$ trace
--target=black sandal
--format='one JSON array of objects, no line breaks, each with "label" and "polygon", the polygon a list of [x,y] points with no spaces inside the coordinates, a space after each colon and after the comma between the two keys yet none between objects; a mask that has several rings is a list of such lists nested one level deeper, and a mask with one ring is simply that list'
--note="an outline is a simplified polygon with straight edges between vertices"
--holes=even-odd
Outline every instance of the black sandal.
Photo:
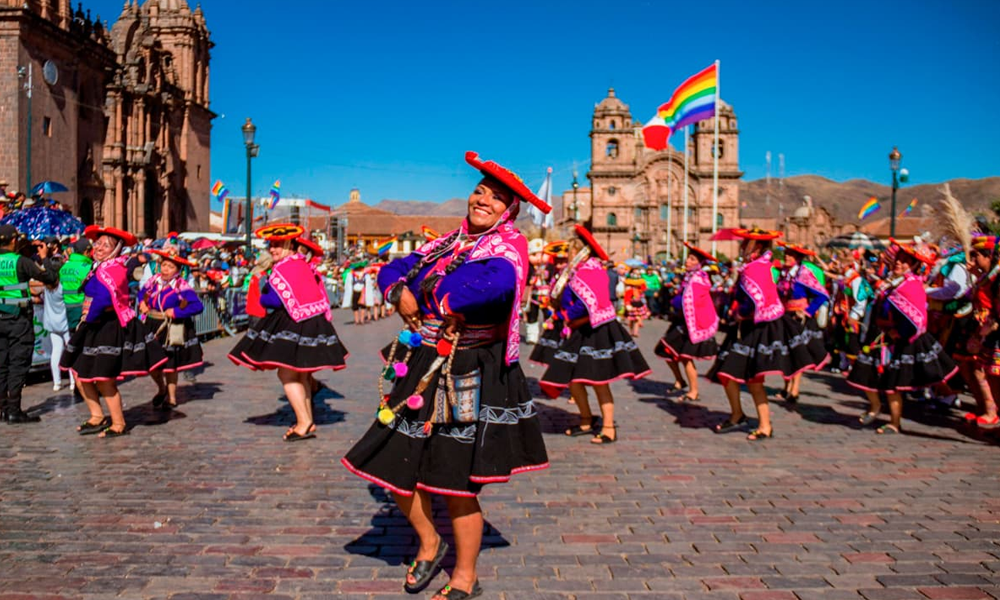
[{"label": "black sandal", "polygon": [[773,436],[773,430],[769,433],[765,433],[759,429],[755,429],[748,434],[747,439],[749,441],[759,441],[772,438]]},{"label": "black sandal", "polygon": [[574,437],[591,434],[594,432],[595,428],[598,424],[598,419],[595,417],[591,417],[590,422],[590,429],[582,429],[582,423],[569,428],[565,433],[567,436]]},{"label": "black sandal", "polygon": [[104,417],[99,423],[95,424],[90,423],[89,420],[83,422],[77,429],[79,435],[90,435],[98,433],[102,431],[112,423],[110,417]]},{"label": "black sandal", "polygon": [[166,401],[168,394],[164,392],[165,393],[157,393],[152,399],[152,406],[155,408],[162,408]]},{"label": "black sandal", "polygon": [[450,585],[446,585],[437,592],[434,596],[442,596],[447,598],[450,600],[466,600],[478,597],[483,594],[483,590],[477,579],[471,590],[467,592],[454,588]]},{"label": "black sandal", "polygon": [[102,435],[100,437],[103,439],[125,436],[129,435],[129,430],[127,426],[120,431],[116,431],[110,426],[106,426],[101,432]]},{"label": "black sandal", "polygon": [[683,395],[680,400],[682,402],[690,402],[692,403],[697,402],[701,399],[697,396],[692,396],[688,394]]},{"label": "black sandal", "polygon": [[306,440],[316,438],[316,436],[313,429],[309,429],[305,434],[300,434],[293,429],[285,434],[284,433],[283,440],[286,442],[294,442]]},{"label": "black sandal", "polygon": [[443,539],[439,537],[439,542],[437,551],[433,559],[429,561],[418,561],[414,560],[407,571],[407,575],[411,575],[415,578],[415,582],[411,584],[407,581],[404,582],[404,590],[409,593],[413,594],[418,593],[424,589],[430,582],[436,573],[440,563],[447,553],[449,546]]},{"label": "black sandal", "polygon": [[728,420],[718,424],[714,427],[714,431],[719,434],[726,433],[744,428],[749,422],[747,417],[744,414],[736,423]]},{"label": "black sandal", "polygon": [[[602,432],[597,434],[592,438],[591,443],[598,445],[614,444],[617,440],[617,433],[615,438],[611,438],[605,435]],[[618,426],[607,427],[616,431]],[[602,429],[606,428],[602,426]]]}]

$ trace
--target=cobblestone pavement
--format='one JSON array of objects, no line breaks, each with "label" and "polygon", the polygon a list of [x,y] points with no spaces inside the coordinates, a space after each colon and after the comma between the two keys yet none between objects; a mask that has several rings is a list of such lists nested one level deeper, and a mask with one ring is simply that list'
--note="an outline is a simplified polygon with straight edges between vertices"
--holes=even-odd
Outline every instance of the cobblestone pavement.
[{"label": "cobblestone pavement", "polygon": [[[552,468],[488,487],[482,498],[489,526],[479,567],[486,597],[510,600],[661,598],[671,600],[951,600],[1000,599],[1000,455],[995,438],[979,439],[963,428],[959,412],[944,418],[910,407],[903,425],[909,435],[879,436],[853,425],[864,404],[833,375],[821,374],[806,380],[797,412],[775,403],[775,439],[750,444],[742,434],[716,435],[707,428],[727,414],[721,388],[704,383],[701,403],[685,406],[668,397],[669,372],[651,349],[666,325],[658,320],[644,329],[640,342],[655,371],[646,381],[615,384],[620,442],[603,448],[560,433],[574,419],[575,409],[564,398],[539,402]],[[27,390],[25,405],[42,414],[42,425],[0,426],[0,600],[37,598],[234,599],[401,598],[402,565],[415,549],[412,532],[383,491],[344,471],[337,460],[370,423],[376,403],[377,350],[397,328],[394,320],[365,326],[338,325],[352,356],[347,370],[320,377],[331,388],[322,393],[318,440],[288,445],[280,439],[292,416],[275,376],[235,368],[224,357],[233,339],[212,340],[205,348],[212,365],[191,384],[183,381],[180,408],[165,416],[148,406],[155,387],[145,378],[123,385],[131,436],[108,440],[77,436],[72,428],[88,414],[84,406],[40,383]],[[422,598],[447,581],[442,573]],[[537,379],[542,369],[528,365],[525,372]],[[436,507],[440,524],[447,525],[442,506]],[[350,317],[338,310],[338,324]]]}]

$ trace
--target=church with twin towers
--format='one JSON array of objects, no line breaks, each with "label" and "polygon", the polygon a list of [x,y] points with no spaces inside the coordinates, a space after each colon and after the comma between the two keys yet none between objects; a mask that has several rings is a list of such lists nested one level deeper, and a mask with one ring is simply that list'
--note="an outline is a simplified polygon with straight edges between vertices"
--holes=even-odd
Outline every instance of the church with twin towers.
[{"label": "church with twin towers", "polygon": [[[688,163],[688,203],[686,237],[684,207],[684,151],[670,148],[657,152],[644,147],[641,131],[643,123],[633,119],[628,105],[618,98],[613,87],[595,107],[590,126],[591,162],[587,176],[591,185],[562,193],[563,221],[588,223],[596,238],[617,261],[635,257],[657,261],[682,255],[684,239],[710,251],[713,226],[713,170],[714,118],[698,122],[691,130]],[[715,217],[718,229],[739,226],[739,181],[743,174],[739,166],[739,128],[733,108],[719,100],[719,136],[718,211]],[[716,251],[732,259],[737,254],[737,242],[720,240]]]}]

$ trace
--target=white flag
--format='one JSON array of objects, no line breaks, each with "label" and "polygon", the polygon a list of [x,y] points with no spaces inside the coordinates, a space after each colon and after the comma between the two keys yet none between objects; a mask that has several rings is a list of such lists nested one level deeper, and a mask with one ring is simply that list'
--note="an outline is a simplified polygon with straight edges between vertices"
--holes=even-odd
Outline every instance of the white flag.
[{"label": "white flag", "polygon": [[[532,205],[530,205],[530,215],[534,224],[545,228],[551,228],[554,224],[553,213],[551,210],[547,215]],[[552,168],[549,167],[544,181],[536,195],[550,206],[552,206],[552,189],[551,178]]]}]

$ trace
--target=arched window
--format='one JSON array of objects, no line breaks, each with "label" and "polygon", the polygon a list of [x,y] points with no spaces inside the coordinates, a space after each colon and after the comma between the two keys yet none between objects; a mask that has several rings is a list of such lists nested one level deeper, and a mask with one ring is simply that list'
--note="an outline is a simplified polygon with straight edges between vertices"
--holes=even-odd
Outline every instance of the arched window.
[{"label": "arched window", "polygon": [[638,207],[634,209],[634,216],[635,222],[640,222],[643,218],[643,209]]},{"label": "arched window", "polygon": [[718,213],[716,216],[716,229],[720,229],[724,227],[724,218],[722,214]]},{"label": "arched window", "polygon": [[[725,149],[724,144],[724,140],[720,139],[718,143],[718,158],[723,158],[724,153]],[[713,156],[716,148],[714,144],[713,145]]]},{"label": "arched window", "polygon": [[615,213],[609,212],[607,215],[607,226],[612,227],[617,227],[617,217]]},{"label": "arched window", "polygon": [[661,204],[660,209],[660,221],[667,221],[669,217],[669,206],[666,204]]},{"label": "arched window", "polygon": [[613,139],[608,142],[606,148],[606,156],[613,159],[617,158],[619,154],[619,143],[617,139]]},{"label": "arched window", "polygon": [[609,123],[609,129],[613,130],[616,129],[616,121],[612,119]]}]

